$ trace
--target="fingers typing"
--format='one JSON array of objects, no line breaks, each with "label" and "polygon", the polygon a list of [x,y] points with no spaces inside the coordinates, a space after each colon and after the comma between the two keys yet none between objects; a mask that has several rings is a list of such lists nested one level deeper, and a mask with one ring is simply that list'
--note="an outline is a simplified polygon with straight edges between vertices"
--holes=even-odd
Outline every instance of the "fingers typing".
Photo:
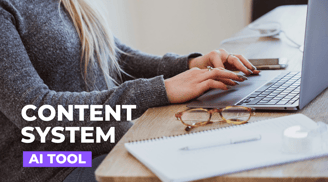
[{"label": "fingers typing", "polygon": [[228,86],[221,82],[216,80],[211,79],[207,79],[209,80],[204,81],[199,84],[200,87],[199,87],[201,90],[201,92],[204,92],[210,89],[217,89],[228,90],[229,88]]},{"label": "fingers typing", "polygon": [[247,75],[249,75],[253,73],[253,72],[244,65],[236,56],[229,56],[228,62],[230,63],[228,64],[234,65],[237,69],[241,71]]},{"label": "fingers typing", "polygon": [[213,70],[205,72],[200,78],[203,82],[203,80],[212,79],[216,79],[214,80],[221,79],[230,79],[242,82],[243,81],[248,79],[244,76],[238,75],[236,73],[223,69],[214,68]]},{"label": "fingers typing", "polygon": [[255,66],[248,61],[248,59],[247,59],[242,55],[235,55],[243,64],[255,74],[259,74],[260,71],[257,70]]},{"label": "fingers typing", "polygon": [[217,80],[222,82],[223,83],[227,85],[234,86],[239,85],[239,83],[230,79],[220,78],[217,79]]}]

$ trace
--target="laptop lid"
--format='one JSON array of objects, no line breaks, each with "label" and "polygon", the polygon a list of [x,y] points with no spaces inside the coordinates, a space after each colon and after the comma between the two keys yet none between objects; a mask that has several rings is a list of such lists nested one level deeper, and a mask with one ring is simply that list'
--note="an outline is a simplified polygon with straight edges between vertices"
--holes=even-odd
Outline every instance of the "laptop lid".
[{"label": "laptop lid", "polygon": [[300,97],[300,104],[299,106],[301,110],[305,106],[324,90],[328,87],[328,10],[328,0],[308,0],[308,8],[306,25],[305,38],[303,59],[302,68],[302,73]]}]

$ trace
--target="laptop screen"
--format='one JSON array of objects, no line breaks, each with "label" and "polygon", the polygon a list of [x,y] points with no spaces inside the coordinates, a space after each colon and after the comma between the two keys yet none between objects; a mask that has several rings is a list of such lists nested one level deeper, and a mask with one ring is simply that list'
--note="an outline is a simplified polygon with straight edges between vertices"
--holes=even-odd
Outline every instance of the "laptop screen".
[{"label": "laptop screen", "polygon": [[328,0],[309,0],[308,5],[307,20],[306,25],[305,38],[303,59],[302,68],[301,88],[300,95],[300,110],[305,106],[324,90],[328,87],[328,10]]}]

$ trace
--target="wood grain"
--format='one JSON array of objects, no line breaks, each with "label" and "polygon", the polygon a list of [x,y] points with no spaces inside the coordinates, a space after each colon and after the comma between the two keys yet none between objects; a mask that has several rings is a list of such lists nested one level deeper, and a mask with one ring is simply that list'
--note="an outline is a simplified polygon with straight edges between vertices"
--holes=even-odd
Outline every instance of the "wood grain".
[{"label": "wood grain", "polygon": [[[175,113],[186,108],[185,104],[147,109],[147,110],[135,123],[132,127],[108,155],[96,171],[96,177],[98,181],[160,181],[152,172],[136,159],[128,153],[124,146],[124,143],[131,141],[167,136],[185,134],[184,127],[174,116]],[[291,181],[295,182],[302,181],[328,181],[328,157],[321,158],[252,170],[201,180],[199,181],[222,181],[226,182],[231,181],[237,182],[252,181],[274,181]],[[285,57],[289,59],[289,66],[286,70],[295,71],[301,69],[302,53],[291,43],[286,39],[284,35],[280,35],[279,38],[271,38],[249,39],[236,42],[227,43],[219,47],[234,53],[242,54],[248,58],[270,58]],[[256,23],[271,21],[280,22],[285,33],[300,44],[303,44],[304,39],[306,12],[306,6],[283,6],[275,9],[257,20]],[[293,112],[256,112],[256,115],[251,118],[250,122],[258,121],[298,113],[302,113],[316,121],[328,121],[327,118],[328,91],[325,91],[314,100],[301,111]],[[228,126],[228,124],[215,124],[197,128],[193,132],[215,128]],[[234,36],[247,35],[253,32],[246,27]]]}]

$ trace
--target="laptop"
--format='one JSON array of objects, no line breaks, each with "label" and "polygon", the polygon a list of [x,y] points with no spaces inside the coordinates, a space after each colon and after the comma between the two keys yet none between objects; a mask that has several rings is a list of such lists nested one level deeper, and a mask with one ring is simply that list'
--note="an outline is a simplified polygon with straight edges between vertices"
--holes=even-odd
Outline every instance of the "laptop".
[{"label": "laptop", "polygon": [[271,71],[262,71],[259,75],[249,76],[247,80],[227,91],[216,89],[209,91],[187,105],[187,107],[194,108],[198,107],[207,108],[218,108],[230,105],[239,105],[254,108],[257,110],[298,110],[303,108],[311,101],[328,87],[328,21],[326,21],[328,18],[328,0],[309,0],[308,4],[304,48],[302,66],[301,72]]}]

